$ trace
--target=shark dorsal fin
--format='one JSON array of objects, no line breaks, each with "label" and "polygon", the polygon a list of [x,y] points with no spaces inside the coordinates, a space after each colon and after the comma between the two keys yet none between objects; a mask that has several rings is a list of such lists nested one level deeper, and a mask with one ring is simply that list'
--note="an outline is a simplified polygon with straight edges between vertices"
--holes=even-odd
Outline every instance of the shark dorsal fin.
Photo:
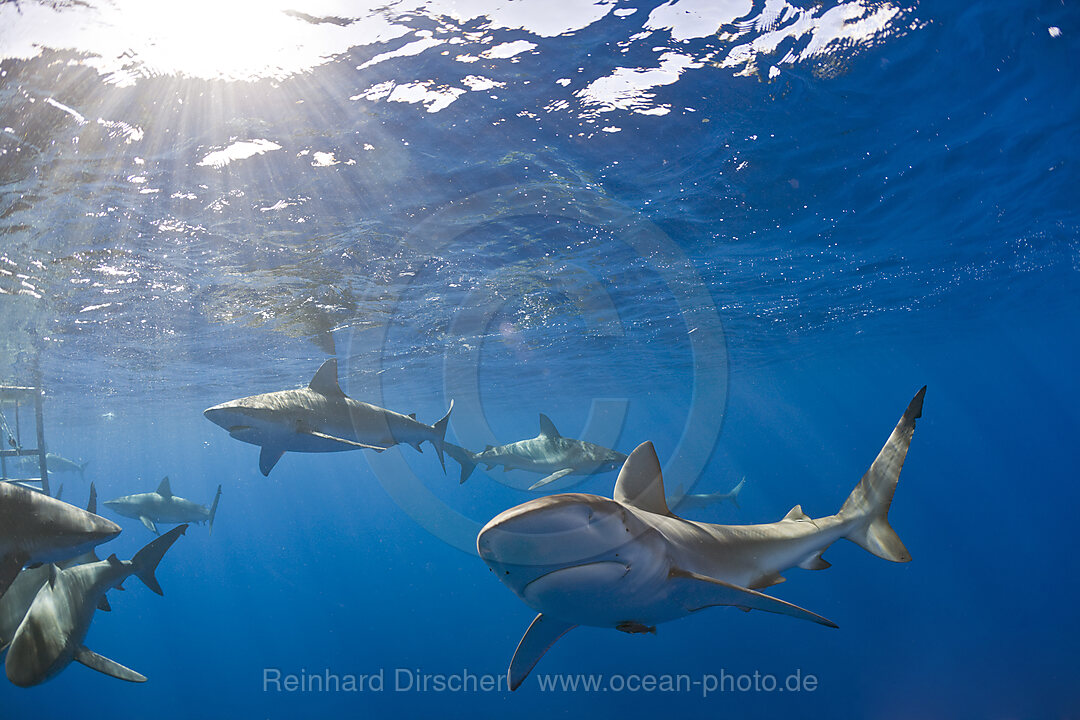
[{"label": "shark dorsal fin", "polygon": [[562,437],[552,422],[545,414],[540,413],[539,417],[540,431],[540,435],[552,438],[557,438]]},{"label": "shark dorsal fin", "polygon": [[97,494],[94,482],[91,482],[90,487],[90,492],[87,507],[87,511],[94,514],[97,514]]},{"label": "shark dorsal fin", "polygon": [[645,442],[638,446],[625,461],[617,479],[614,492],[614,500],[655,514],[672,515],[666,502],[661,467],[652,442]]},{"label": "shark dorsal fin", "polygon": [[802,509],[800,505],[796,505],[784,516],[783,520],[807,521],[811,519]]},{"label": "shark dorsal fin", "polygon": [[309,389],[323,395],[332,397],[344,395],[339,384],[337,359],[332,358],[323,363],[323,364],[316,373],[309,384]]},{"label": "shark dorsal fin", "polygon": [[159,485],[156,492],[160,495],[167,498],[172,497],[172,495],[169,478],[168,476],[165,476]]},{"label": "shark dorsal fin", "polygon": [[59,568],[54,564],[48,564],[48,583],[50,586],[54,586],[59,572]]}]

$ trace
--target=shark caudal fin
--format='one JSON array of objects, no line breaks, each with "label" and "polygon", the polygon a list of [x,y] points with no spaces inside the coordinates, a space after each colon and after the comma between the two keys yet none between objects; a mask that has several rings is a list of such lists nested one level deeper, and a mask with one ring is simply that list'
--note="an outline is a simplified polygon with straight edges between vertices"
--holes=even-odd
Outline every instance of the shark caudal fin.
[{"label": "shark caudal fin", "polygon": [[208,520],[209,534],[212,535],[213,525],[215,516],[222,490],[222,486],[219,484],[214,500],[211,507]]},{"label": "shark caudal fin", "polygon": [[460,475],[459,484],[463,484],[470,476],[476,467],[475,455],[466,449],[451,443],[447,442],[443,444],[445,452],[460,465],[461,469]]},{"label": "shark caudal fin", "polygon": [[185,534],[188,524],[178,526],[144,546],[132,559],[134,569],[133,573],[151,590],[157,594],[163,595],[163,592],[155,576],[156,569],[164,554],[181,535]]},{"label": "shark caudal fin", "polygon": [[443,453],[446,446],[445,439],[445,434],[447,429],[450,416],[454,406],[453,400],[451,400],[447,413],[431,427],[435,430],[435,436],[431,440],[432,444],[435,448],[441,466],[445,474],[445,462]]},{"label": "shark caudal fin", "polygon": [[842,507],[839,514],[847,519],[856,519],[855,527],[846,535],[848,539],[881,558],[895,562],[908,562],[912,558],[903,543],[890,525],[887,516],[898,482],[900,473],[914,432],[916,419],[920,418],[926,389],[925,385],[915,396],[878,455]]},{"label": "shark caudal fin", "polygon": [[746,482],[746,478],[744,476],[739,482],[728,494],[730,501],[734,504],[736,508],[741,508],[738,501],[739,495],[743,488]]}]

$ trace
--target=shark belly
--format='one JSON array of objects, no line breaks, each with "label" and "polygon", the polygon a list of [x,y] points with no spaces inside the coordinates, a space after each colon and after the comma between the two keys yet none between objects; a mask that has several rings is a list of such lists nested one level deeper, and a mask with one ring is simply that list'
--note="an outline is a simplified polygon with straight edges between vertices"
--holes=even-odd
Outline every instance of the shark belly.
[{"label": "shark belly", "polygon": [[73,660],[75,651],[85,635],[88,622],[80,622],[80,603],[70,603],[70,594],[61,581],[57,587],[46,585],[41,588],[19,626],[11,643],[5,663],[6,674],[11,682],[23,688],[40,684],[56,676]]}]

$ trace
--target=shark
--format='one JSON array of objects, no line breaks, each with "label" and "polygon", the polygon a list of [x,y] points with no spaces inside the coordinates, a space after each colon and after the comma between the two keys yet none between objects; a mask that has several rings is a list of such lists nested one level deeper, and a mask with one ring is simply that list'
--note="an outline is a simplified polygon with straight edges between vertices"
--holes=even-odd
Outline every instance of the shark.
[{"label": "shark", "polygon": [[[46,455],[46,467],[49,473],[78,472],[80,477],[84,477],[84,473],[89,461],[78,462],[49,451]],[[20,466],[24,471],[37,473],[39,467],[38,456],[29,455],[20,457]]]},{"label": "shark", "polygon": [[122,529],[110,520],[41,493],[12,483],[0,482],[0,596],[1,598],[24,566],[65,560],[81,554],[119,534]]},{"label": "shark", "polygon": [[74,660],[102,673],[131,682],[146,682],[146,677],[87,648],[83,643],[97,608],[109,589],[120,587],[129,576],[134,575],[159,596],[163,592],[155,576],[155,571],[164,554],[187,529],[187,525],[180,525],[149,543],[129,561],[120,561],[114,553],[105,560],[62,569],[50,564],[48,579],[38,592],[9,645],[5,663],[6,676],[14,684],[21,687],[35,686],[54,678]]},{"label": "shark", "polygon": [[165,476],[155,492],[129,495],[103,502],[105,506],[119,515],[140,520],[147,529],[158,535],[156,523],[208,523],[211,535],[222,487],[219,483],[213,503],[210,508],[172,494],[169,477]]},{"label": "shark", "polygon": [[488,445],[482,452],[474,453],[455,445],[446,444],[448,452],[461,466],[460,483],[464,483],[478,464],[485,464],[488,471],[497,465],[502,465],[505,470],[517,469],[548,474],[527,489],[535,491],[567,475],[590,475],[594,473],[617,469],[623,464],[627,456],[619,452],[585,441],[563,437],[549,418],[541,412],[539,416],[540,433],[536,437],[498,446]]},{"label": "shark", "polygon": [[712,505],[721,503],[725,501],[729,501],[739,508],[738,497],[746,482],[745,477],[728,492],[718,492],[703,494],[683,493],[681,487],[676,491],[674,504],[675,508],[681,511],[691,511],[703,509]]},{"label": "shark", "polygon": [[445,435],[453,402],[444,417],[431,426],[418,422],[414,413],[406,415],[350,398],[343,392],[339,383],[337,359],[329,359],[322,365],[306,388],[272,392],[236,399],[204,410],[205,417],[226,430],[235,439],[261,447],[259,462],[260,471],[267,477],[285,452],[333,452],[364,449],[380,452],[400,443],[407,443],[422,453],[421,444],[426,441],[433,445],[445,473],[443,454]]},{"label": "shark", "polygon": [[[34,568],[25,568],[18,575],[0,600],[0,652],[10,643],[19,625],[29,609],[39,589],[47,582],[50,570],[48,565],[41,565]],[[93,548],[84,553],[55,564],[62,569],[101,560]],[[97,497],[95,485],[91,483],[89,500],[86,508],[87,512],[96,513]],[[98,608],[105,611],[112,610],[104,596]]]},{"label": "shark", "polygon": [[478,554],[503,583],[538,613],[515,650],[507,675],[511,689],[518,688],[548,649],[560,638],[578,625],[609,628],[628,633],[655,633],[656,625],[721,605],[791,616],[835,628],[836,624],[822,616],[760,591],[786,580],[781,573],[793,567],[819,571],[831,566],[821,555],[837,540],[847,538],[878,557],[895,562],[908,562],[912,558],[888,520],[888,513],[925,396],[925,386],[916,394],[872,464],[836,514],[811,519],[798,504],[778,522],[753,525],[719,525],[690,521],[674,515],[666,504],[660,463],[651,442],[644,442],[631,453],[618,476],[612,498],[583,494],[561,494],[535,499],[501,513],[486,524],[477,537]]}]

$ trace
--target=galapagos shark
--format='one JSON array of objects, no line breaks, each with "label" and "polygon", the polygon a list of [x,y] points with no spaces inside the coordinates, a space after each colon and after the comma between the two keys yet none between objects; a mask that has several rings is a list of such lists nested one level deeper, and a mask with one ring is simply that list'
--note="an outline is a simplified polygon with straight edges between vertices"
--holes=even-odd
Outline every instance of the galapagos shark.
[{"label": "galapagos shark", "polygon": [[[18,627],[32,603],[39,589],[47,582],[50,572],[48,564],[35,567],[23,569],[11,584],[6,593],[0,599],[0,652],[10,643]],[[57,563],[57,567],[63,569],[100,560],[93,548],[80,555]],[[91,513],[96,513],[97,497],[95,485],[91,482],[89,499],[86,510]],[[106,599],[103,597],[99,609],[107,611],[111,610]]]},{"label": "galapagos shark", "polygon": [[105,506],[119,515],[140,520],[147,529],[158,535],[156,523],[208,523],[211,535],[222,486],[218,486],[217,492],[210,508],[175,495],[171,491],[169,478],[165,476],[155,492],[129,495],[103,502]]},{"label": "galapagos shark", "polygon": [[[84,477],[84,473],[89,461],[78,462],[48,451],[46,455],[46,467],[49,473],[78,472],[80,477]],[[23,472],[37,473],[39,469],[39,461],[37,455],[27,455],[19,458],[18,465]]]},{"label": "galapagos shark", "polygon": [[917,393],[873,463],[836,514],[812,520],[798,504],[778,522],[756,525],[726,526],[689,521],[675,516],[666,505],[660,464],[651,442],[642,443],[627,459],[616,482],[613,499],[587,494],[559,494],[533,500],[496,515],[478,534],[478,553],[498,578],[538,613],[518,645],[507,674],[511,689],[518,688],[546,651],[562,636],[578,625],[605,627],[630,633],[655,632],[655,625],[716,606],[732,606],[788,615],[832,627],[836,624],[819,615],[758,591],[784,581],[782,572],[795,566],[816,571],[831,566],[821,555],[835,541],[844,537],[879,557],[895,562],[909,562],[910,555],[886,517],[923,403],[925,387]]},{"label": "galapagos shark", "polygon": [[58,561],[76,556],[118,535],[122,531],[118,525],[107,519],[36,491],[6,482],[0,482],[0,598],[25,565]]},{"label": "galapagos shark", "polygon": [[672,506],[681,511],[690,511],[703,509],[712,505],[728,501],[739,508],[738,497],[746,482],[745,477],[728,492],[718,492],[703,494],[683,493],[681,486],[677,491]]},{"label": "galapagos shark", "polygon": [[517,469],[549,474],[530,486],[528,490],[536,490],[567,475],[587,475],[619,468],[626,459],[626,455],[586,441],[563,437],[549,418],[541,412],[539,416],[540,432],[537,437],[498,446],[488,446],[481,453],[472,453],[455,445],[447,444],[447,451],[461,466],[460,483],[464,483],[478,464],[483,463],[488,471],[497,465],[502,465],[506,471]]},{"label": "galapagos shark", "polygon": [[187,525],[180,525],[149,543],[129,561],[120,561],[114,553],[107,560],[80,565],[62,570],[50,564],[48,581],[42,586],[17,630],[8,650],[4,666],[8,679],[17,686],[28,687],[40,684],[56,676],[74,660],[102,673],[131,682],[146,682],[144,676],[86,648],[83,643],[96,609],[108,590],[120,587],[125,579],[134,574],[156,594],[164,594],[155,576],[156,568],[164,554],[187,529]]},{"label": "galapagos shark", "polygon": [[399,443],[409,444],[419,452],[425,440],[433,445],[445,472],[443,454],[445,434],[453,404],[442,419],[430,426],[417,421],[414,414],[406,415],[350,398],[344,394],[339,385],[337,359],[329,359],[322,365],[306,388],[273,392],[242,398],[217,405],[204,411],[206,418],[225,429],[237,440],[261,446],[259,464],[262,475],[267,476],[285,452],[333,452],[367,448],[379,452]]}]

